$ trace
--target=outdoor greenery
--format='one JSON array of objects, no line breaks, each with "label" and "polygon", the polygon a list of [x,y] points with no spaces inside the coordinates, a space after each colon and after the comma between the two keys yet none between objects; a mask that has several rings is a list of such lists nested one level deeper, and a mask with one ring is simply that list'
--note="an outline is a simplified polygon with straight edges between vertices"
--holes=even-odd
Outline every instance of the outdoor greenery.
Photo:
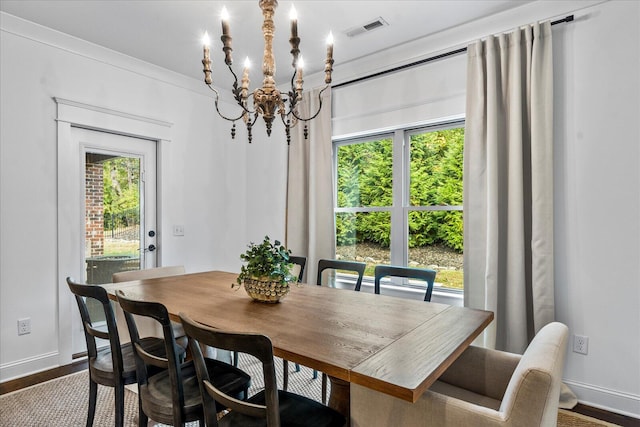
[{"label": "outdoor greenery", "polygon": [[[409,206],[437,206],[462,205],[462,164],[464,129],[458,128],[418,134],[411,137],[410,183]],[[339,207],[388,207],[392,205],[392,142],[389,138],[374,141],[340,146],[338,154],[337,201]],[[459,252],[463,251],[461,211],[410,211],[409,216],[409,248],[437,244],[442,244]],[[390,243],[390,216],[388,212],[368,212],[364,213],[342,213],[336,216],[336,235],[338,247],[367,241],[388,247]]]},{"label": "outdoor greenery", "polygon": [[132,222],[139,223],[139,194],[140,172],[140,161],[138,158],[126,157],[116,157],[103,162],[104,204],[105,230],[110,230],[118,226],[132,226]]},{"label": "outdoor greenery", "polygon": [[140,246],[138,240],[112,239],[105,239],[104,246],[104,255],[109,256],[137,256]]}]

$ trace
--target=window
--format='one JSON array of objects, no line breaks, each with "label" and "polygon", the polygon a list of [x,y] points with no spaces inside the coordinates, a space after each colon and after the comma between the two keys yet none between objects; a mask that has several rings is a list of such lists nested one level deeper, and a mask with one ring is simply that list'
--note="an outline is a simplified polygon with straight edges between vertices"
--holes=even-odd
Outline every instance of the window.
[{"label": "window", "polygon": [[[336,200],[335,213],[336,257],[340,259],[363,261],[367,263],[366,275],[372,277],[375,264],[387,264],[431,268],[437,271],[436,284],[441,289],[463,289],[462,157],[463,153],[464,130],[462,121],[444,125],[413,129],[402,129],[392,133],[372,135],[364,138],[334,141],[334,161],[336,176]],[[412,283],[393,283],[408,286]]]}]

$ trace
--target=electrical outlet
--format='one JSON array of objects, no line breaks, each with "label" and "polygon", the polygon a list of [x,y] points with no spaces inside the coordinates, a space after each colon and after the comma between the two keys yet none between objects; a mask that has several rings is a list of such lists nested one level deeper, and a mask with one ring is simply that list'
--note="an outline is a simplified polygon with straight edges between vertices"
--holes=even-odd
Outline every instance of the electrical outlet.
[{"label": "electrical outlet", "polygon": [[586,336],[578,335],[574,335],[573,348],[574,352],[586,355],[588,354],[588,344],[589,338]]},{"label": "electrical outlet", "polygon": [[18,319],[17,323],[18,327],[18,335],[23,335],[32,333],[31,332],[31,319],[29,318],[25,318],[21,319]]},{"label": "electrical outlet", "polygon": [[182,225],[174,225],[173,228],[173,235],[176,236],[184,236],[184,226]]}]

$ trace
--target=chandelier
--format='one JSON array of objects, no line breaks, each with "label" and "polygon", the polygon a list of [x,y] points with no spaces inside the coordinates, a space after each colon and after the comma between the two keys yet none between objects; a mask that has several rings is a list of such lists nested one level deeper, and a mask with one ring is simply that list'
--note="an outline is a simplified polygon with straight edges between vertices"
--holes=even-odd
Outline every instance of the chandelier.
[{"label": "chandelier", "polygon": [[[293,6],[291,14],[291,34],[290,38],[293,72],[291,79],[291,88],[285,96],[277,89],[275,82],[276,65],[273,50],[273,40],[275,29],[273,17],[278,4],[277,0],[259,0],[259,5],[262,11],[264,21],[262,27],[264,42],[263,64],[262,68],[263,76],[262,86],[249,93],[249,59],[246,60],[240,85],[238,85],[238,78],[232,67],[232,38],[230,34],[228,13],[224,7],[222,11],[222,34],[221,38],[226,64],[234,79],[231,92],[240,110],[236,116],[229,117],[221,112],[219,106],[219,93],[212,85],[212,74],[209,47],[209,38],[206,32],[203,38],[204,49],[203,70],[206,84],[215,94],[215,105],[217,113],[224,119],[232,122],[231,135],[235,140],[236,121],[241,120],[246,124],[249,144],[252,142],[252,128],[259,116],[263,117],[266,127],[267,136],[271,136],[273,120],[279,115],[284,125],[287,141],[290,145],[290,130],[299,122],[304,122],[304,138],[308,137],[307,123],[317,117],[322,107],[322,93],[330,86],[333,67],[333,38],[330,32],[327,41],[327,53],[325,63],[325,87],[319,92],[319,108],[308,117],[302,117],[298,110],[298,105],[301,99],[303,90],[303,60],[299,48],[300,39],[297,33],[297,17]],[[249,98],[253,98],[253,107],[250,106]]]}]

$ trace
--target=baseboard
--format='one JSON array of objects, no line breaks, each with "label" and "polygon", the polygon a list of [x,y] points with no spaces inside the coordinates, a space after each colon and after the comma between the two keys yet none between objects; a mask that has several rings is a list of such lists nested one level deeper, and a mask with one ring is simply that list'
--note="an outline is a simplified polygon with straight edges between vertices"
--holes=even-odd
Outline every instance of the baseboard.
[{"label": "baseboard", "polygon": [[56,367],[43,371],[0,383],[0,395],[12,392],[44,382],[84,370],[88,370],[88,362],[86,358],[75,360],[72,364]]},{"label": "baseboard", "polygon": [[52,352],[43,354],[33,357],[12,362],[6,364],[0,365],[0,383],[23,377],[43,371],[59,366],[59,352]]},{"label": "baseboard", "polygon": [[640,419],[640,395],[627,393],[570,380],[562,380],[577,395],[579,403],[592,407],[634,418]]}]

